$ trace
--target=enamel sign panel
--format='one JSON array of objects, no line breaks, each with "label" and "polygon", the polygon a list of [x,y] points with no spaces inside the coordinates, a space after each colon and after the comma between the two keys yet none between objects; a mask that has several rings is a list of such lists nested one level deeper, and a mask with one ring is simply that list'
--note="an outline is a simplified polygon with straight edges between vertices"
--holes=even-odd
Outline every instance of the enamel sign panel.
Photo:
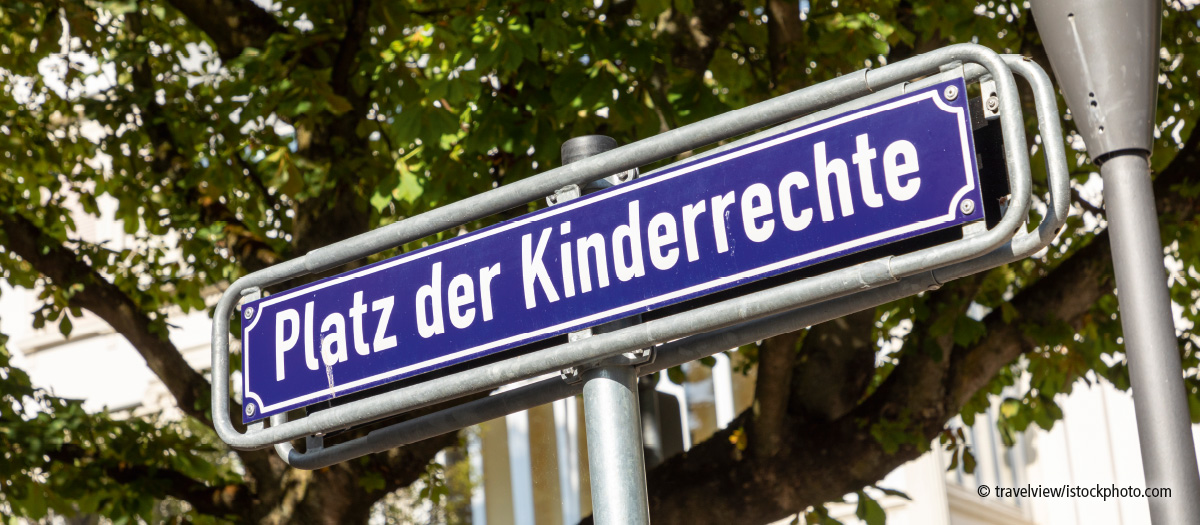
[{"label": "enamel sign panel", "polygon": [[[645,177],[356,270],[248,303],[242,333],[244,402],[258,405],[249,421],[495,353],[530,342],[600,324],[892,242],[982,219],[982,206],[959,206],[966,199],[981,201],[965,86],[958,78],[789,131],[764,133],[737,147],[666,167]],[[949,101],[943,94],[952,85],[960,95]]]}]

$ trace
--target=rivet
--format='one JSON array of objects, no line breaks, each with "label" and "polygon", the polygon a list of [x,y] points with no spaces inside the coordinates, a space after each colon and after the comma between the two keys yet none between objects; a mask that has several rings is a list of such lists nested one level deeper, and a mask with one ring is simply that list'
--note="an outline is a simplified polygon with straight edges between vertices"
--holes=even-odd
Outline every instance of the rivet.
[{"label": "rivet", "polygon": [[973,213],[975,208],[975,203],[970,199],[964,199],[960,204],[960,211],[965,215],[969,215]]}]

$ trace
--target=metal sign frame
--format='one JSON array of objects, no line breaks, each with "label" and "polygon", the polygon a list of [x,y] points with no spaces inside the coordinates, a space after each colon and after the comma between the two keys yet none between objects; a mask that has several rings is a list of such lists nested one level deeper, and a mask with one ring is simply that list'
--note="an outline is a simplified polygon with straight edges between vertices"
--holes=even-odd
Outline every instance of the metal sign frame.
[{"label": "metal sign frame", "polygon": [[[1047,213],[1035,230],[1021,232],[1008,243],[980,258],[902,278],[897,282],[855,294],[717,330],[685,337],[655,347],[654,361],[637,365],[637,376],[648,375],[748,343],[813,325],[938,287],[949,281],[1033,255],[1049,244],[1062,228],[1069,211],[1069,175],[1061,139],[1062,135],[1054,89],[1044,71],[1034,63],[1012,55],[1003,57],[1009,66],[1033,88],[1046,161],[1050,193],[1046,196]],[[440,412],[419,417],[374,431],[356,441],[299,452],[289,442],[275,445],[277,453],[294,468],[318,469],[368,454],[380,452],[494,419],[540,405],[581,394],[583,390],[582,382],[568,382],[558,376],[536,381],[484,398],[468,402]]]},{"label": "metal sign frame", "polygon": [[[935,231],[954,230],[986,218],[978,175],[972,128],[987,121],[971,117],[971,103],[961,73],[944,72],[939,83],[906,86],[904,94],[799,127],[784,125],[724,147],[717,153],[695,155],[609,189],[558,192],[552,206],[413,251],[242,304],[241,391],[246,423],[499,353],[526,344],[639,314]],[[844,157],[858,166],[863,201],[843,183],[835,190],[824,169],[836,169]],[[889,167],[896,164],[898,146],[912,148],[905,165],[924,174],[902,190]],[[669,239],[678,227],[678,249],[655,248],[658,229]],[[631,263],[626,266],[618,231],[630,231]],[[318,345],[315,337],[343,324],[347,330]],[[773,209],[759,209],[762,221],[746,214],[756,198]],[[872,184],[872,141],[883,155]],[[594,136],[570,139],[563,148],[598,139]],[[841,197],[843,218],[837,215],[832,191]],[[726,211],[741,194],[741,213]],[[711,197],[711,212],[695,212],[694,204],[707,208]],[[595,269],[585,250],[596,249]],[[878,203],[870,199],[878,185]]]},{"label": "metal sign frame", "polygon": [[[273,446],[287,463],[297,468],[314,469],[413,442],[580,393],[584,385],[559,378],[558,371],[591,365],[645,348],[654,348],[649,360],[635,358],[626,363],[645,375],[744,344],[938,287],[941,283],[1029,256],[1048,244],[1061,228],[1067,213],[1069,186],[1054,91],[1041,68],[1016,56],[1001,57],[983,46],[962,43],[877,69],[864,70],[603,153],[314,251],[305,256],[243,277],[227,288],[214,313],[212,357],[214,423],[220,437],[233,448],[250,450]],[[876,98],[895,95],[934,80],[947,68],[971,82],[988,75],[996,84],[1011,198],[1007,211],[996,227],[957,241],[903,255],[887,257],[604,334],[597,335],[397,389],[291,421],[284,415],[272,416],[269,427],[260,422],[238,430],[230,415],[229,320],[239,300],[263,288],[298,276],[331,268],[543,197],[571,184],[580,185],[728,138],[877,93]],[[1031,199],[1031,178],[1022,116],[1013,71],[1033,86],[1050,183],[1046,217],[1033,232],[1024,231]],[[314,436],[546,375],[552,377],[377,430],[348,442],[324,448],[318,436],[302,454],[289,441]],[[917,77],[929,77],[910,85],[905,82]]]}]

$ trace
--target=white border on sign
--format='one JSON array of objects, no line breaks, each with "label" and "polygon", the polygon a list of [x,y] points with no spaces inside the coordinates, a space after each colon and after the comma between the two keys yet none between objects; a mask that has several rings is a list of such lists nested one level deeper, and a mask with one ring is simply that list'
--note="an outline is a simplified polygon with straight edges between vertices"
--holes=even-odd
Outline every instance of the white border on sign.
[{"label": "white border on sign", "polygon": [[958,121],[966,185],[956,192],[945,215],[857,239],[736,274],[534,331],[520,334],[375,375],[265,406],[260,397],[249,390],[249,360],[244,360],[243,381],[244,397],[255,399],[262,414],[286,408],[296,408],[306,402],[326,396],[335,397],[341,392],[479,353],[511,343],[587,325],[595,321],[688,295],[881,240],[952,221],[956,217],[960,199],[974,188],[972,157],[968,149],[969,139],[965,108],[947,105],[939,95],[941,90],[930,90],[918,95],[847,115],[740,150],[720,155],[660,176],[632,181],[618,186],[591,199],[582,199],[558,205],[527,219],[518,219],[489,231],[445,242],[407,257],[402,257],[320,283],[315,286],[273,296],[260,304],[252,323],[244,330],[243,353],[249,348],[249,334],[262,316],[263,310],[270,305],[368,275],[525,225],[545,220],[574,209],[606,200],[643,187],[655,184],[862,118],[922,101],[932,99],[939,109],[955,115]]}]

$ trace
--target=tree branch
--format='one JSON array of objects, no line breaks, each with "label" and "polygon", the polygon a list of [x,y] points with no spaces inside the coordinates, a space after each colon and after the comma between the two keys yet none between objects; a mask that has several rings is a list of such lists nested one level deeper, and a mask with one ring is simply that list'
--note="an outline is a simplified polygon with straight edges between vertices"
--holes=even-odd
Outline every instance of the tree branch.
[{"label": "tree branch", "polygon": [[755,404],[750,445],[753,452],[760,458],[768,458],[778,452],[783,437],[782,430],[788,409],[788,402],[791,390],[792,368],[803,332],[793,332],[764,340],[758,350],[759,358],[755,389]]},{"label": "tree branch", "polygon": [[[151,56],[148,52],[142,60],[133,62],[130,69],[132,83],[138,89],[130,96],[139,97],[137,105],[143,112],[143,127],[153,148],[153,155],[150,162],[150,170],[168,177],[172,182],[177,183],[193,165],[191,159],[183,155],[173,132],[168,124],[172,119],[154,97],[155,89],[152,70],[149,61]],[[222,222],[226,224],[224,230],[227,235],[229,252],[249,271],[253,272],[267,267],[281,261],[283,257],[260,236],[256,234],[227,206],[219,200],[203,195],[196,186],[184,187],[188,201],[196,203],[200,213],[200,223],[206,225]],[[250,173],[250,177],[271,206],[275,203],[252,165],[235,153],[235,157],[240,167]],[[130,13],[127,17],[130,32],[135,36],[141,35],[141,15]]]},{"label": "tree branch", "polygon": [[675,33],[676,40],[672,55],[674,61],[677,66],[687,69],[698,75],[703,75],[716,51],[721,45],[721,39],[744,6],[739,2],[709,1],[695,2],[691,17],[686,16],[679,10],[671,10],[671,22],[667,31]]},{"label": "tree branch", "polygon": [[792,369],[792,387],[790,391],[789,413],[807,419],[827,421],[837,419],[853,408],[861,399],[871,382],[875,368],[875,347],[872,335],[875,317],[873,308],[814,326],[811,330]]},{"label": "tree branch", "polygon": [[346,26],[346,31],[338,50],[331,77],[331,87],[336,94],[347,98],[358,111],[362,110],[361,106],[366,94],[355,94],[350,91],[350,77],[357,73],[357,62],[356,57],[361,47],[364,35],[367,29],[367,17],[372,4],[371,0],[353,0]]},{"label": "tree branch", "polygon": [[1092,213],[1098,216],[1103,215],[1104,210],[1101,208],[1084,199],[1077,188],[1072,187],[1071,190],[1072,200],[1085,211]]},{"label": "tree branch", "polygon": [[0,210],[0,225],[7,237],[9,249],[30,264],[40,273],[62,288],[78,285],[83,287],[70,296],[69,305],[93,312],[126,338],[145,360],[150,369],[162,380],[183,412],[207,423],[211,421],[208,409],[209,383],[190,366],[167,336],[167,327],[161,319],[152,319],[125,293],[98,273],[58,240],[42,231],[34,222],[18,214]]},{"label": "tree branch", "polygon": [[214,42],[218,54],[222,60],[227,61],[238,56],[247,48],[263,48],[271,34],[287,31],[272,15],[250,0],[167,0],[170,4],[182,13]]},{"label": "tree branch", "polygon": [[[82,285],[68,300],[69,306],[88,310],[98,316],[124,337],[143,358],[151,370],[165,385],[182,412],[211,426],[210,398],[211,386],[204,377],[189,364],[167,336],[167,328],[162,319],[152,319],[124,292],[97,272],[59,241],[44,232],[34,223],[21,215],[0,211],[0,229],[7,238],[9,249],[31,265],[55,285],[64,288],[74,285]],[[250,477],[260,485],[260,496],[270,491],[275,479],[270,475],[278,469],[272,463],[278,463],[270,449],[237,452]],[[231,419],[236,422],[241,409],[237,403],[230,403]],[[242,498],[240,494],[223,494],[223,498]],[[184,499],[185,492],[170,495]]]},{"label": "tree branch", "polygon": [[[198,513],[216,517],[225,517],[236,516],[244,520],[249,520],[254,505],[253,496],[245,484],[230,484],[218,486],[210,486],[175,470],[121,462],[117,465],[105,467],[104,472],[109,478],[120,484],[138,483],[141,487],[155,491],[157,496],[169,496],[188,503]],[[77,445],[65,444],[60,449],[47,452],[52,461],[68,464],[82,460],[96,462],[97,458],[91,457]]]}]

